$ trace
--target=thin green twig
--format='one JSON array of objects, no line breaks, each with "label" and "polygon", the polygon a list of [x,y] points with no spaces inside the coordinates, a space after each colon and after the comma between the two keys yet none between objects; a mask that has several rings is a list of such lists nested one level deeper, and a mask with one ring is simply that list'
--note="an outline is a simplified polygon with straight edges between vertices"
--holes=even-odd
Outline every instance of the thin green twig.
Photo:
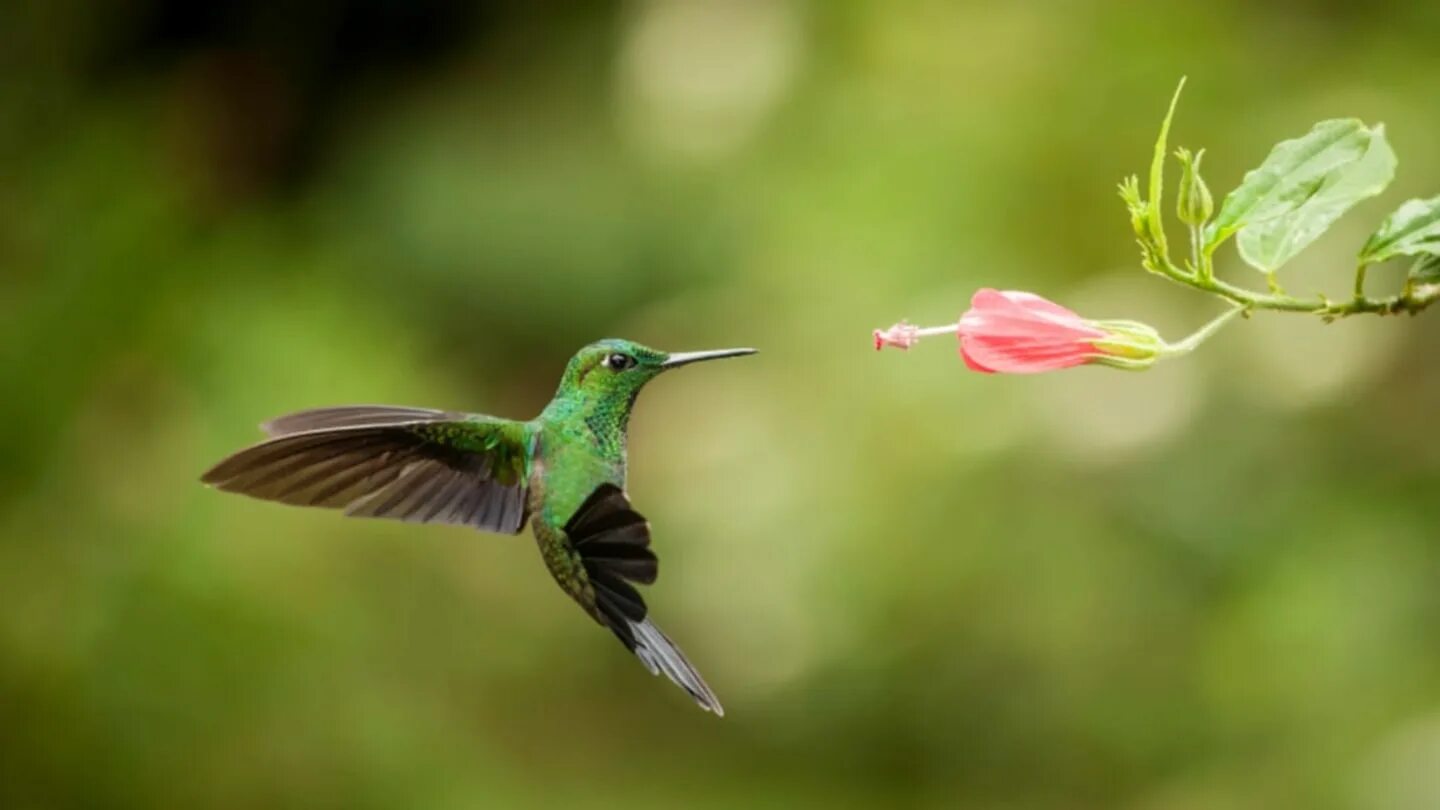
[{"label": "thin green twig", "polygon": [[1358,283],[1355,297],[1342,302],[1335,302],[1324,296],[1300,298],[1281,293],[1258,292],[1228,283],[1204,271],[1214,266],[1212,257],[1202,252],[1200,272],[1192,273],[1175,266],[1166,256],[1159,256],[1160,261],[1154,263],[1160,275],[1182,285],[1223,297],[1250,310],[1266,310],[1308,313],[1332,319],[1371,313],[1383,315],[1404,313],[1415,314],[1422,311],[1440,297],[1440,286],[1420,287],[1409,285],[1398,295],[1374,298],[1364,295]]}]

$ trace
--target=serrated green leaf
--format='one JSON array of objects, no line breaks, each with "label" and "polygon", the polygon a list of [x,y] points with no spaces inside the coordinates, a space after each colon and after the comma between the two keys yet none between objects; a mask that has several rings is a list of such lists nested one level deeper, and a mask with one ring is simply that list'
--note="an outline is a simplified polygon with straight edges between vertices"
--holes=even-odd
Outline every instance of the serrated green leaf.
[{"label": "serrated green leaf", "polygon": [[1228,194],[1215,220],[1206,228],[1206,247],[1208,251],[1236,232],[1241,232],[1240,251],[1244,260],[1269,274],[1309,244],[1355,203],[1380,192],[1394,176],[1395,157],[1384,137],[1383,127],[1369,128],[1356,119],[1339,119],[1317,123],[1304,137],[1277,143],[1260,167],[1248,173],[1238,188]]},{"label": "serrated green leaf", "polygon": [[1401,255],[1412,256],[1425,254],[1440,255],[1440,195],[1427,200],[1413,199],[1404,203],[1385,220],[1365,244],[1360,253],[1361,262],[1376,263]]},{"label": "serrated green leaf", "polygon": [[1371,129],[1368,146],[1358,160],[1338,167],[1323,176],[1316,187],[1288,212],[1243,226],[1238,235],[1237,245],[1243,258],[1253,266],[1267,273],[1273,273],[1321,235],[1342,215],[1357,203],[1382,192],[1393,179],[1397,160],[1385,137],[1382,125]]},{"label": "serrated green leaf", "polygon": [[1408,277],[1414,282],[1420,284],[1440,284],[1440,255],[1432,254],[1422,256],[1412,267]]},{"label": "serrated green leaf", "polygon": [[1222,204],[1220,213],[1207,230],[1207,244],[1212,246],[1248,224],[1288,210],[1294,206],[1297,193],[1307,187],[1313,188],[1335,167],[1358,159],[1368,145],[1368,132],[1361,121],[1350,119],[1319,122],[1303,137],[1281,142],[1274,147],[1261,166],[1247,173],[1239,186],[1228,194]]}]

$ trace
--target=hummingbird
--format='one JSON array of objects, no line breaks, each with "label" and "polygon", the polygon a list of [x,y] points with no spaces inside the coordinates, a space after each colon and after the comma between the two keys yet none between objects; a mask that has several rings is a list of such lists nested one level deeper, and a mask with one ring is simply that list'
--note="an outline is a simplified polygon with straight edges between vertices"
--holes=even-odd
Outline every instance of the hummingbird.
[{"label": "hummingbird", "polygon": [[597,623],[611,631],[655,676],[662,673],[689,694],[701,708],[723,716],[723,705],[680,649],[649,619],[647,606],[635,586],[652,584],[658,576],[658,559],[650,548],[650,526],[626,496],[627,427],[639,390],[662,373],[692,363],[756,353],[749,348],[669,353],[626,340],[605,339],[583,347],[569,361],[554,397],[537,417],[525,422],[480,414],[394,406],[348,405],[300,411],[268,421],[260,427],[270,438],[226,457],[202,476],[202,482],[221,490],[293,505],[339,509],[349,516],[461,525],[489,532],[519,534],[528,520],[544,563],[557,584]]}]

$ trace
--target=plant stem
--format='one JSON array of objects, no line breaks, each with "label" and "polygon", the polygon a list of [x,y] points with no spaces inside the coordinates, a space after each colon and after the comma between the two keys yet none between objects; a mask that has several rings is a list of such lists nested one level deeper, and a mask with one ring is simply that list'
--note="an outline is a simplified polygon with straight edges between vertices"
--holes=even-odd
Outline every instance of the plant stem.
[{"label": "plant stem", "polygon": [[1208,339],[1222,327],[1236,316],[1246,312],[1249,307],[1238,305],[1218,316],[1186,338],[1176,343],[1170,344],[1165,349],[1165,354],[1183,354],[1192,351]]},{"label": "plant stem", "polygon": [[[1227,283],[1202,270],[1194,274],[1186,272],[1167,260],[1157,263],[1162,275],[1179,284],[1220,296],[1248,309],[1311,313],[1330,318],[1340,318],[1358,314],[1373,313],[1379,314],[1418,313],[1440,297],[1440,286],[1429,288],[1407,289],[1399,295],[1377,298],[1366,297],[1361,290],[1350,300],[1340,303],[1334,302],[1323,296],[1312,298],[1300,298],[1277,292],[1261,293]],[[1202,255],[1202,268],[1209,265],[1211,260],[1209,255]]]},{"label": "plant stem", "polygon": [[1192,223],[1188,225],[1191,247],[1191,258],[1192,264],[1195,274],[1200,275],[1206,275],[1203,269],[1205,265],[1202,261],[1201,250],[1201,238],[1200,225]]}]

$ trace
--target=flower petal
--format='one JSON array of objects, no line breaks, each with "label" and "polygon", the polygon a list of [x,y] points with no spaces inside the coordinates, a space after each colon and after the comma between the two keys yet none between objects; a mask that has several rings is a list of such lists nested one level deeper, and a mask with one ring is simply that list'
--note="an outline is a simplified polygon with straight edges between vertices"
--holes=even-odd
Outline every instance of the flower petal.
[{"label": "flower petal", "polygon": [[994,292],[1008,301],[1025,309],[1072,320],[1081,320],[1080,316],[1071,310],[1033,293],[1021,291],[1000,291],[988,290]]},{"label": "flower petal", "polygon": [[962,339],[959,350],[963,361],[971,370],[983,373],[995,373],[995,369],[983,365],[975,359],[967,348],[966,344]]},{"label": "flower petal", "polygon": [[962,333],[983,334],[1029,334],[1046,333],[1058,338],[1100,337],[1105,333],[1074,312],[1033,294],[1013,291],[1002,292],[987,288],[977,291],[972,298],[972,307],[961,317],[960,328]]},{"label": "flower petal", "polygon": [[1070,343],[1060,344],[1043,341],[1004,339],[980,339],[968,337],[962,338],[961,354],[968,366],[980,371],[1012,373],[1036,373],[1073,367],[1087,363],[1099,353],[1090,343]]},{"label": "flower petal", "polygon": [[976,312],[972,310],[963,315],[957,329],[961,335],[1032,337],[1044,336],[1056,340],[1084,340],[1103,337],[1105,332],[1088,326],[1056,322],[1047,318],[1037,318],[1026,315],[1017,315],[988,312]]}]

